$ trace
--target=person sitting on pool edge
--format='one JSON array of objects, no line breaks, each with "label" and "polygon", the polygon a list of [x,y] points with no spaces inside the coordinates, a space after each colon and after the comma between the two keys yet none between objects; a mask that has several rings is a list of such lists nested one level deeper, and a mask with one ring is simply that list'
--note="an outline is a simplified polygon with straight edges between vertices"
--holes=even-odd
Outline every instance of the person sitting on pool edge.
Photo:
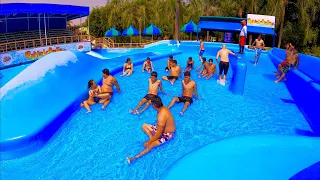
[{"label": "person sitting on pool edge", "polygon": [[145,70],[149,73],[151,73],[151,71],[154,71],[154,68],[152,63],[150,57],[147,57],[147,59],[143,64],[142,68],[142,72],[146,71]]},{"label": "person sitting on pool edge", "polygon": [[190,79],[191,74],[189,73],[191,72],[187,71],[184,74],[184,80],[182,80],[182,96],[180,97],[174,97],[168,107],[170,109],[177,101],[178,103],[183,102],[184,104],[184,106],[181,112],[180,111],[180,115],[184,115],[183,114],[188,107],[189,105],[193,103],[193,99],[192,98],[193,94],[195,94],[197,100],[199,100],[198,95],[196,82]]},{"label": "person sitting on pool edge", "polygon": [[133,63],[132,63],[130,58],[127,58],[126,62],[123,67],[123,74],[120,76],[126,76],[124,75],[130,76],[133,72]]},{"label": "person sitting on pool edge", "polygon": [[200,64],[199,67],[195,70],[197,71],[202,67],[203,67],[202,70],[200,70],[199,74],[198,72],[200,78],[201,73],[202,75],[207,73],[207,66],[208,62],[207,64],[206,59],[207,58],[203,57],[202,60],[201,66]]},{"label": "person sitting on pool edge", "polygon": [[[161,91],[164,95],[165,93],[163,89],[161,80],[158,80],[157,77],[157,72],[153,72],[152,71],[151,76],[148,80],[149,84],[148,94],[141,100],[134,110],[129,110],[130,113],[139,114],[140,114],[146,110],[149,106],[151,103],[152,99],[156,98],[158,94],[158,89],[160,88]],[[139,112],[138,110],[144,103],[147,103],[145,107]]]},{"label": "person sitting on pool edge", "polygon": [[113,95],[113,86],[115,85],[117,88],[118,93],[120,93],[120,87],[117,81],[114,77],[110,75],[110,73],[108,69],[103,69],[102,72],[103,77],[101,90],[100,94],[94,95],[94,97],[99,97],[97,98],[105,99],[105,102],[103,104],[102,109],[106,109],[105,108],[109,103]]},{"label": "person sitting on pool edge", "polygon": [[182,77],[181,71],[181,67],[177,65],[177,61],[175,59],[174,61],[173,59],[172,64],[170,71],[170,75],[168,76],[162,76],[162,79],[165,80],[170,81],[170,82],[172,86],[177,79],[178,81],[178,76],[181,77]]},{"label": "person sitting on pool edge", "polygon": [[207,80],[211,78],[216,71],[216,66],[217,65],[213,64],[213,59],[209,59],[209,63],[207,65],[207,70],[203,75],[202,77],[206,77]]},{"label": "person sitting on pool edge", "polygon": [[187,65],[185,71],[183,72],[190,71],[193,69],[194,65],[194,59],[193,61],[192,57],[189,57],[187,61]]},{"label": "person sitting on pool edge", "polygon": [[80,104],[80,106],[85,108],[87,110],[86,114],[90,113],[91,112],[90,105],[96,104],[97,103],[101,103],[103,104],[105,100],[104,99],[100,99],[96,97],[93,96],[96,95],[100,94],[101,90],[101,87],[99,85],[98,86],[94,80],[89,80],[88,84],[88,88],[90,88],[89,92],[88,90],[89,98],[87,100],[83,101],[84,102]]},{"label": "person sitting on pool edge", "polygon": [[168,60],[167,63],[167,67],[165,69],[166,72],[170,70],[172,65],[173,57],[174,56],[170,55]]},{"label": "person sitting on pool edge", "polygon": [[158,96],[151,100],[152,106],[157,112],[157,122],[156,126],[148,124],[143,124],[142,129],[148,136],[149,140],[143,144],[146,148],[137,155],[131,158],[127,158],[127,160],[129,164],[134,160],[146,154],[155,147],[161,145],[169,140],[173,137],[176,130],[176,127],[174,118],[172,114],[168,108],[163,105],[161,98]]}]

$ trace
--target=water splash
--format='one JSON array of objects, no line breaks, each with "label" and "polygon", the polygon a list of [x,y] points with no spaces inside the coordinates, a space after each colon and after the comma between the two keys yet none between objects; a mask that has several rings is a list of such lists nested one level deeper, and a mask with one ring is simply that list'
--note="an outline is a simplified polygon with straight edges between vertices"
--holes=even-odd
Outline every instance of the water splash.
[{"label": "water splash", "polygon": [[104,57],[100,54],[93,51],[89,51],[91,52],[85,53],[87,54],[100,59],[110,59],[105,57]]},{"label": "water splash", "polygon": [[32,64],[21,72],[1,88],[0,93],[0,99],[2,99],[7,93],[7,92],[20,86],[26,83],[39,80],[43,77],[44,77],[47,72],[54,74],[54,71],[55,67],[60,66],[67,66],[68,62],[76,63],[78,60],[76,55],[70,51],[63,51],[59,52],[51,53],[41,58],[37,61]]}]

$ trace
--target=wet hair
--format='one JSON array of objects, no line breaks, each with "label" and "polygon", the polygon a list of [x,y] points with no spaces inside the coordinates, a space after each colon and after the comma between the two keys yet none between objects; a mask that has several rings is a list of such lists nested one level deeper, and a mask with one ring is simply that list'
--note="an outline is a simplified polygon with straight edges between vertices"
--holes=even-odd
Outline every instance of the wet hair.
[{"label": "wet hair", "polygon": [[108,75],[110,75],[109,69],[106,68],[102,70],[102,73]]},{"label": "wet hair", "polygon": [[93,85],[94,81],[95,80],[89,80],[88,83],[88,88],[89,88]]},{"label": "wet hair", "polygon": [[172,59],[174,57],[171,55],[168,57]]},{"label": "wet hair", "polygon": [[151,60],[150,57],[147,57],[147,60]]},{"label": "wet hair", "polygon": [[213,59],[211,58],[210,57],[209,62],[213,62]]},{"label": "wet hair", "polygon": [[132,60],[129,58],[127,58],[126,63],[127,63]]},{"label": "wet hair", "polygon": [[203,62],[206,62],[206,58],[204,57],[202,57]]},{"label": "wet hair", "polygon": [[177,64],[177,60],[175,60],[171,61],[175,64]]},{"label": "wet hair", "polygon": [[151,76],[158,78],[157,77],[157,72],[153,71],[151,74]]},{"label": "wet hair", "polygon": [[184,72],[184,76],[189,76],[190,78],[191,74],[189,71],[185,71],[187,72]]},{"label": "wet hair", "polygon": [[192,60],[192,57],[190,57],[187,59]]},{"label": "wet hair", "polygon": [[159,108],[163,106],[163,104],[161,98],[158,96],[154,97],[151,101],[152,105],[156,107],[157,108]]}]

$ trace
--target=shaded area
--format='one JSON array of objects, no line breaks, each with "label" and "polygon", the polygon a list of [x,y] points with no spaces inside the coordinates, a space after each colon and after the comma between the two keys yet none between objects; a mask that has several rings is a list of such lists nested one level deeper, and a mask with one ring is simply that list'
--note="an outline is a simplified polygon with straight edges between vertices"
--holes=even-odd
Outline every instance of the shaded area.
[{"label": "shaded area", "polygon": [[319,180],[320,178],[320,161],[312,165],[307,168],[306,168],[290,178],[290,180]]}]

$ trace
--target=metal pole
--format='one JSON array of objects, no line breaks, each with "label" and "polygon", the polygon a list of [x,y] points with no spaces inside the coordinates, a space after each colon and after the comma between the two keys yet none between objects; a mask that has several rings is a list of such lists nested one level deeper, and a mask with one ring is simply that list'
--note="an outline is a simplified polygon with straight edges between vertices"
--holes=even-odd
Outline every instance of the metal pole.
[{"label": "metal pole", "polygon": [[38,22],[39,26],[39,31],[40,43],[42,46],[41,35],[41,26],[40,22],[41,24],[40,18],[40,14],[38,14],[38,20],[39,24]]},{"label": "metal pole", "polygon": [[7,20],[5,16],[5,21],[6,33],[8,32],[7,29]]},{"label": "metal pole", "polygon": [[90,24],[89,21],[89,15],[88,17],[88,26],[87,30],[88,30],[89,41],[91,42],[90,36],[90,32],[89,25]]},{"label": "metal pole", "polygon": [[46,23],[45,12],[44,15],[44,23],[45,33],[46,45],[47,47],[47,36],[46,27]]}]

